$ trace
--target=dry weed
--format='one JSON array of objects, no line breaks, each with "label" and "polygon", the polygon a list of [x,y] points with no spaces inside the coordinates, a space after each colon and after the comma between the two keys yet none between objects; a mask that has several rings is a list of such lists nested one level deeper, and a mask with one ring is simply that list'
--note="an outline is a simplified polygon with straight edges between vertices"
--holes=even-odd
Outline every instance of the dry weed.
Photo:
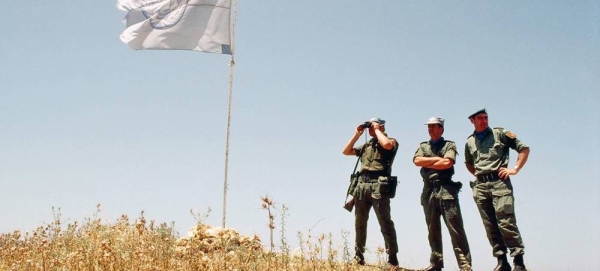
[{"label": "dry weed", "polygon": [[[17,231],[0,234],[0,270],[71,270],[75,271],[104,270],[138,270],[142,271],[193,270],[316,270],[381,270],[381,262],[374,266],[358,266],[348,261],[348,247],[342,250],[344,255],[339,255],[339,250],[335,250],[332,235],[319,234],[315,239],[309,229],[308,237],[304,240],[300,232],[300,249],[290,255],[288,242],[282,239],[280,252],[272,252],[274,241],[270,240],[271,246],[266,250],[258,236],[242,236],[235,229],[214,227],[198,222],[185,237],[178,237],[173,224],[157,223],[152,220],[148,221],[142,212],[139,218],[131,220],[124,214],[116,222],[110,223],[99,218],[100,206],[98,205],[96,214],[90,218],[64,225],[60,215],[60,209],[54,211],[54,221],[28,232]],[[270,212],[269,217],[269,226],[274,227],[274,219]],[[272,207],[272,201],[263,199],[264,203]],[[281,218],[284,218],[287,209],[284,205]],[[282,219],[282,230],[285,225]]]}]

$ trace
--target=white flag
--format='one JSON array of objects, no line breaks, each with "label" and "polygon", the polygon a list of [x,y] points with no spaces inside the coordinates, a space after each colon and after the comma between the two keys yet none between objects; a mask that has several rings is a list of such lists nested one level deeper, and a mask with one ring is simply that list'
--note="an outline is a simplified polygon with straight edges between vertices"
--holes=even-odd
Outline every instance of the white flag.
[{"label": "white flag", "polygon": [[120,36],[121,40],[133,49],[158,49],[191,50],[213,53],[231,54],[230,45],[230,20],[231,0],[117,0],[119,9],[128,11],[126,18],[126,28]]}]

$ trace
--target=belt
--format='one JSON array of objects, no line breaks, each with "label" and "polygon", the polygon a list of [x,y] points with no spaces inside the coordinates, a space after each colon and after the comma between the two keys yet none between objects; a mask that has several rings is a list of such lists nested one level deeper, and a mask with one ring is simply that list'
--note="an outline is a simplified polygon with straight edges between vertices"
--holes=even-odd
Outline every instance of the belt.
[{"label": "belt", "polygon": [[483,183],[496,181],[500,179],[497,172],[492,172],[490,173],[489,173],[478,175],[477,176],[478,183]]},{"label": "belt", "polygon": [[453,183],[451,179],[452,178],[444,178],[440,179],[432,179],[425,181],[429,186],[433,186],[434,187],[446,185],[450,184],[454,184]]},{"label": "belt", "polygon": [[373,176],[377,177],[380,176],[384,176],[388,174],[384,171],[361,171],[359,174],[362,176]]},{"label": "belt", "polygon": [[361,180],[361,179],[365,182],[377,182],[378,178],[381,176],[386,176],[386,174],[382,171],[365,171],[359,173],[359,180]]}]

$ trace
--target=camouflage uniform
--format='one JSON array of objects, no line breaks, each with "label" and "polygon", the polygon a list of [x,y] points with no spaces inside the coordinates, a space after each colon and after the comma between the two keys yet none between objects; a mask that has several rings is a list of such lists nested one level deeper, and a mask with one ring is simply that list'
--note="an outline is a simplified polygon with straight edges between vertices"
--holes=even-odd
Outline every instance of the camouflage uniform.
[{"label": "camouflage uniform", "polygon": [[516,138],[514,134],[500,127],[492,129],[488,127],[483,133],[482,137],[478,139],[475,132],[468,138],[465,147],[465,163],[474,166],[477,178],[473,187],[473,196],[480,213],[488,238],[493,250],[493,255],[497,257],[505,255],[509,249],[512,257],[524,254],[524,245],[516,221],[514,206],[513,188],[510,179],[501,180],[498,176],[498,170],[503,167],[507,168],[509,160],[509,150],[513,149],[518,152],[529,147]]},{"label": "camouflage uniform", "polygon": [[395,255],[398,251],[398,247],[395,227],[391,217],[390,197],[383,191],[387,188],[381,185],[386,183],[387,179],[391,174],[391,167],[397,151],[397,145],[390,150],[386,150],[378,144],[377,139],[373,138],[370,141],[361,146],[354,148],[357,155],[360,154],[361,167],[360,171],[359,182],[353,195],[355,202],[355,230],[356,232],[355,247],[357,255],[364,255],[367,233],[367,223],[371,207],[373,207],[378,220],[385,243],[386,250],[389,255]]},{"label": "camouflage uniform", "polygon": [[[462,184],[455,182],[451,179],[454,174],[454,166],[447,169],[439,170],[422,167],[420,172],[424,182],[423,191],[421,195],[421,204],[423,207],[428,228],[428,237],[431,250],[430,262],[433,268],[444,268],[440,215],[444,220],[449,231],[456,259],[459,266],[471,266],[471,256],[468,242],[464,228],[459,202],[458,194]],[[454,142],[445,140],[443,137],[435,142],[428,141],[422,142],[415,153],[414,158],[419,157],[439,157],[452,159],[454,162],[456,157],[456,146]]]}]

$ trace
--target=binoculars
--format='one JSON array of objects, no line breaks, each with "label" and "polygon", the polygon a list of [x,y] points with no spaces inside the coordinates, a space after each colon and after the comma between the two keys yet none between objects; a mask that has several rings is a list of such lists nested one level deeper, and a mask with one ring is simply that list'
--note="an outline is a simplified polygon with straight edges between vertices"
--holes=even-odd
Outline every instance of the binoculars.
[{"label": "binoculars", "polygon": [[364,122],[364,123],[360,125],[360,127],[365,128],[370,128],[371,126],[371,122],[368,121]]}]

